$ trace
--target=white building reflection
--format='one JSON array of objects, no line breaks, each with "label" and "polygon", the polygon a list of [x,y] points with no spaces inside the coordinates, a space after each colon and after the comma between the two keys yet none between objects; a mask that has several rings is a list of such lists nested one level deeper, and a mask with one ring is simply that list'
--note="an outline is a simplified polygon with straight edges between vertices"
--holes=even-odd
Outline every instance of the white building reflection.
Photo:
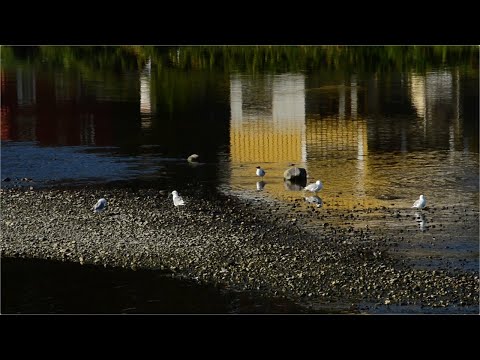
[{"label": "white building reflection", "polygon": [[230,132],[231,158],[233,162],[256,162],[260,163],[271,162],[294,163],[301,163],[306,161],[305,110],[305,82],[304,75],[298,74],[285,74],[276,76],[266,76],[259,80],[232,74],[230,82],[231,128]]},{"label": "white building reflection", "polygon": [[151,59],[149,59],[145,65],[144,68],[140,74],[140,105],[141,125],[142,129],[150,129],[152,121],[151,88]]},{"label": "white building reflection", "polygon": [[458,69],[455,74],[451,71],[440,71],[427,73],[426,75],[411,73],[409,82],[411,99],[413,105],[419,118],[422,122],[424,139],[426,139],[429,129],[434,129],[438,131],[439,126],[443,126],[440,122],[449,122],[450,124],[445,127],[449,134],[449,145],[451,151],[455,151],[456,143],[460,146],[462,129],[462,125],[460,119],[460,89],[459,74]]},{"label": "white building reflection", "polygon": [[410,77],[410,88],[412,103],[416,111],[418,117],[425,121],[426,115],[426,96],[425,89],[426,91],[425,81],[425,77],[421,75],[411,74]]},{"label": "white building reflection", "polygon": [[[301,74],[285,74],[278,76],[267,76],[260,78],[232,75],[230,82],[231,127],[230,132],[230,149],[232,164],[231,185],[249,188],[248,179],[256,182],[254,169],[258,164],[267,169],[267,175],[265,181],[269,184],[267,193],[282,198],[296,196],[285,190],[283,182],[283,172],[292,161],[306,168],[312,181],[320,179],[328,184],[322,191],[328,197],[339,191],[343,192],[342,197],[336,200],[339,205],[349,207],[358,202],[358,197],[366,194],[365,179],[368,175],[368,164],[367,121],[358,115],[358,89],[356,76],[352,76],[348,85],[328,86],[325,93],[305,92],[306,78]],[[338,95],[338,102],[331,101],[330,104],[338,104],[338,113],[327,116],[306,113],[306,94],[313,94],[309,99],[311,108],[317,109],[317,102],[323,98],[332,99],[330,90]]]},{"label": "white building reflection", "polygon": [[358,104],[357,85],[357,77],[356,75],[352,75],[350,81],[350,89],[351,107],[350,105],[351,111],[351,116],[352,120],[357,118]]},{"label": "white building reflection", "polygon": [[290,139],[296,146],[299,145],[301,150],[300,162],[305,162],[307,157],[306,149],[305,120],[305,80],[304,75],[288,74],[284,75],[279,75],[274,77],[273,86],[272,111],[272,116],[274,129],[290,134]]}]

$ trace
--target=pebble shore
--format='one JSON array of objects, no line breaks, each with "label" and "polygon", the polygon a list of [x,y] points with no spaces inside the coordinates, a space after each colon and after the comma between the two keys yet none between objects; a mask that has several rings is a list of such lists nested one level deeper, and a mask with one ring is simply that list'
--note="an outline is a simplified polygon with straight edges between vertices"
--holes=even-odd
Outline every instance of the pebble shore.
[{"label": "pebble shore", "polygon": [[[390,254],[391,240],[377,235],[374,230],[349,230],[330,223],[315,231],[305,229],[300,225],[305,218],[293,218],[281,211],[261,211],[253,204],[225,194],[211,194],[181,193],[187,203],[183,207],[174,207],[169,193],[151,189],[118,188],[104,189],[75,188],[71,189],[1,189],[1,256],[51,259],[134,269],[143,268],[169,270],[176,276],[216,285],[233,291],[254,290],[270,296],[282,296],[313,309],[339,307],[353,313],[376,313],[378,308],[387,313],[391,309],[424,309],[426,313],[442,309],[447,313],[478,313],[479,299],[479,272],[443,269],[432,270],[415,268]],[[104,213],[94,213],[91,209],[100,197],[108,198],[108,207]],[[315,216],[315,207],[310,213]]]}]

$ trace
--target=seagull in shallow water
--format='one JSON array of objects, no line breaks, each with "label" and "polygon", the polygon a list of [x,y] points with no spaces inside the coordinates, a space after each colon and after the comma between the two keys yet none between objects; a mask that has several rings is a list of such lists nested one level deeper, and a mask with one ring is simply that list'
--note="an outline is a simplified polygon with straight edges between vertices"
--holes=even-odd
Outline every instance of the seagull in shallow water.
[{"label": "seagull in shallow water", "polygon": [[319,180],[318,180],[314,183],[310,184],[303,189],[309,191],[310,191],[315,193],[319,191],[323,188],[323,185],[321,181]]},{"label": "seagull in shallow water", "polygon": [[102,198],[98,200],[98,202],[94,205],[92,209],[94,213],[99,212],[100,212],[104,211],[107,205],[107,202],[105,198]]},{"label": "seagull in shallow water", "polygon": [[425,208],[426,204],[426,197],[425,199],[424,195],[420,195],[419,199],[416,200],[413,205],[412,208],[422,209]]},{"label": "seagull in shallow water", "polygon": [[256,175],[260,177],[262,177],[262,181],[265,174],[265,171],[259,166],[257,166],[256,169],[257,169],[256,171]]},{"label": "seagull in shallow water", "polygon": [[198,162],[200,158],[201,157],[197,154],[194,154],[190,155],[187,159],[187,161],[192,163],[193,162]]},{"label": "seagull in shallow water", "polygon": [[172,194],[173,198],[173,202],[175,206],[185,205],[183,198],[179,195],[177,191],[173,190],[171,194]]}]

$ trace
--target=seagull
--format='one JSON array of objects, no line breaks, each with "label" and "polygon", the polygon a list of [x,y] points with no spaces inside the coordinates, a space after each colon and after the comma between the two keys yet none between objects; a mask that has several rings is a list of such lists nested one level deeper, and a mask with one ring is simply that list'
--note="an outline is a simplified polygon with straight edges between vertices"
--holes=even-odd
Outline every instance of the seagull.
[{"label": "seagull", "polygon": [[318,180],[314,183],[310,184],[303,189],[309,191],[310,191],[315,193],[319,191],[323,188],[323,185],[321,181],[319,180]]},{"label": "seagull", "polygon": [[106,206],[107,206],[107,202],[105,198],[100,198],[97,203],[92,207],[93,213],[100,212],[104,211]]},{"label": "seagull", "polygon": [[260,177],[262,177],[262,181],[265,174],[265,171],[259,166],[257,166],[256,169],[257,169],[256,171],[256,175]]},{"label": "seagull", "polygon": [[193,154],[191,155],[187,158],[188,163],[189,162],[198,162],[200,157],[198,154]]},{"label": "seagull", "polygon": [[173,190],[171,194],[172,194],[173,198],[173,202],[175,206],[185,205],[183,198],[179,195],[177,191]]},{"label": "seagull", "polygon": [[420,195],[419,199],[416,200],[413,205],[412,208],[422,209],[425,208],[426,204],[426,197],[425,199],[424,195]]}]

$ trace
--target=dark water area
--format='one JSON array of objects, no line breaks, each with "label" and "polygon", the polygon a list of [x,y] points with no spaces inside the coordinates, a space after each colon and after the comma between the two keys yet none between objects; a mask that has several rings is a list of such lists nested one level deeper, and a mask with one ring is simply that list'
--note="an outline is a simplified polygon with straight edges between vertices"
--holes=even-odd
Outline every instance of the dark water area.
[{"label": "dark water area", "polygon": [[[195,191],[218,192],[265,202],[273,200],[288,204],[303,196],[302,192],[286,189],[282,175],[288,164],[294,163],[307,169],[310,183],[320,178],[325,185],[320,194],[324,210],[339,210],[391,208],[410,220],[403,223],[366,219],[360,225],[396,231],[402,226],[417,246],[399,251],[405,259],[421,266],[425,254],[424,243],[433,237],[446,242],[443,250],[435,249],[435,256],[440,263],[462,260],[464,269],[478,270],[479,144],[479,90],[478,47],[359,47],[355,48],[321,47],[211,47],[110,47],[102,48],[82,47],[1,47],[1,187],[141,186],[189,195]],[[155,309],[155,293],[145,295],[135,311],[227,312],[234,311],[226,295],[183,285],[162,275],[145,273],[144,277],[175,288],[176,298],[199,298],[183,308],[167,303]],[[41,301],[6,301],[12,311],[89,311],[113,313],[132,306],[126,303],[102,302],[100,294],[106,291],[113,298],[115,284],[106,280],[95,287],[83,289],[92,297],[92,307],[80,308],[75,303],[55,302],[56,296],[75,297],[79,289],[68,287],[63,295],[37,293]],[[423,193],[434,211],[421,218],[410,206]],[[80,268],[71,272],[79,275],[79,286],[87,286],[88,271],[104,272],[102,278],[109,279],[110,270]],[[10,287],[1,295],[20,299],[32,284],[24,276],[25,286]],[[18,260],[8,260],[8,273],[17,278],[20,268],[31,266]],[[259,186],[255,171],[257,165],[267,170],[264,182]],[[189,164],[185,158],[194,153],[201,155],[202,164]],[[213,292],[217,298],[211,307],[201,299]],[[115,270],[119,280],[132,275]],[[57,265],[42,265],[53,274]],[[260,308],[267,312],[277,310],[264,304]],[[146,291],[149,287],[139,280],[137,285]]]},{"label": "dark water area", "polygon": [[279,298],[266,298],[258,294],[243,292],[230,292],[213,286],[201,285],[193,281],[175,278],[169,273],[159,270],[131,270],[73,263],[33,259],[1,258],[2,280],[2,304],[1,313],[6,314],[288,314],[303,314],[312,312],[289,301]]}]

